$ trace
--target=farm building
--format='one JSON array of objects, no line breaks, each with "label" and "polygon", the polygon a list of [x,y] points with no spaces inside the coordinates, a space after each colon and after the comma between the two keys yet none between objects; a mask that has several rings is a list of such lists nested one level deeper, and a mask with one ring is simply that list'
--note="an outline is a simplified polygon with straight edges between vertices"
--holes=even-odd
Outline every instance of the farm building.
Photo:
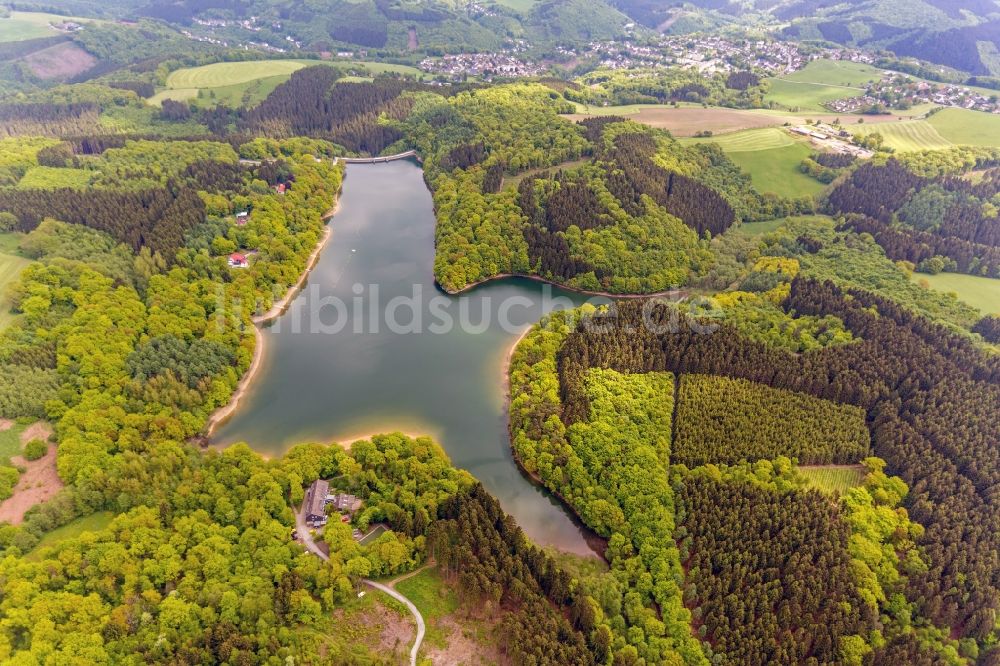
[{"label": "farm building", "polygon": [[305,498],[305,517],[308,524],[313,527],[318,527],[324,525],[327,521],[325,510],[329,488],[329,483],[325,480],[320,479],[313,482],[307,491]]},{"label": "farm building", "polygon": [[238,253],[234,253],[229,256],[228,263],[230,267],[239,268],[244,268],[248,266],[247,258],[243,255]]}]

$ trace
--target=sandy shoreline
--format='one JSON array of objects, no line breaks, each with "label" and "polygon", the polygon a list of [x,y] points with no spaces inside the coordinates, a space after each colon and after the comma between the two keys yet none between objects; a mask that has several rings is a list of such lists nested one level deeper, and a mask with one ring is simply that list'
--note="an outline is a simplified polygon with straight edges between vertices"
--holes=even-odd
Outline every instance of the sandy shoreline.
[{"label": "sandy shoreline", "polygon": [[211,437],[216,428],[228,419],[236,409],[240,401],[246,393],[250,383],[259,370],[263,360],[265,343],[264,338],[258,326],[254,325],[253,330],[255,338],[254,352],[251,364],[247,371],[240,380],[228,403],[218,408],[210,415],[205,428],[205,437]]},{"label": "sandy shoreline", "polygon": [[464,294],[478,287],[493,281],[509,278],[521,278],[544,284],[570,292],[588,296],[605,297],[612,299],[641,299],[674,296],[680,298],[685,298],[688,294],[684,289],[676,289],[647,293],[615,293],[603,291],[596,291],[573,287],[556,282],[536,275],[519,273],[501,273],[472,283],[458,290],[449,290],[435,281],[438,286],[446,293],[451,296],[456,296]]},{"label": "sandy shoreline", "polygon": [[322,216],[326,222],[322,237],[306,262],[306,266],[298,281],[287,290],[285,296],[264,314],[252,317],[255,345],[251,365],[238,384],[228,403],[216,409],[209,417],[204,430],[206,438],[210,438],[218,426],[231,416],[246,393],[251,382],[258,372],[262,364],[265,351],[265,339],[260,330],[260,326],[269,323],[284,314],[292,300],[296,297],[318,261],[321,254],[332,236],[331,218],[340,210],[341,197],[339,192],[333,207]]},{"label": "sandy shoreline", "polygon": [[509,431],[509,412],[511,400],[510,369],[513,357],[519,345],[535,327],[536,323],[527,327],[517,338],[511,345],[505,357],[502,367],[502,381],[505,399],[504,408],[504,414],[508,421],[508,433]]},{"label": "sandy shoreline", "polygon": [[322,237],[307,260],[306,265],[298,281],[287,290],[285,296],[273,305],[267,312],[253,317],[252,321],[257,325],[268,323],[284,314],[292,300],[296,297],[305,283],[319,259],[320,255],[325,248],[332,236],[332,228],[330,220],[340,209],[340,199],[338,194],[338,199],[335,205],[331,210],[324,214],[323,219],[327,221],[324,228]]}]

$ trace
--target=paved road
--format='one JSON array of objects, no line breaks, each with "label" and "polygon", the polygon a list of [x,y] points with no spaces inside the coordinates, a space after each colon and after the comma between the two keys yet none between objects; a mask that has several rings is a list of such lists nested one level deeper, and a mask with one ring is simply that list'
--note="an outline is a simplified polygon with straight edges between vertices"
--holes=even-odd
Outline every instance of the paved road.
[{"label": "paved road", "polygon": [[[417,627],[416,637],[410,653],[410,666],[416,666],[418,652],[426,631],[425,622],[420,612],[414,604],[399,592],[383,584],[363,578],[363,583],[375,589],[385,593],[402,603],[408,608],[415,619]],[[309,550],[324,560],[329,560],[328,555],[316,544],[311,535],[302,510],[296,510],[296,528],[299,541]]]}]

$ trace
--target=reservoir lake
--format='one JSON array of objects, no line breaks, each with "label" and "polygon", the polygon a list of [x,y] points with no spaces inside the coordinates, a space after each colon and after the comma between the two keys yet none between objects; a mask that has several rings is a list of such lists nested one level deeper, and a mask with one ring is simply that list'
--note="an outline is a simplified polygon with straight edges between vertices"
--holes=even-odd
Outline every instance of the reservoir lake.
[{"label": "reservoir lake", "polygon": [[[431,436],[444,447],[454,465],[470,471],[501,503],[534,542],[581,554],[592,554],[585,531],[552,496],[526,478],[513,460],[507,429],[504,399],[504,368],[508,353],[519,336],[548,311],[582,305],[589,297],[521,278],[508,278],[484,284],[462,295],[449,296],[436,287],[433,277],[435,219],[431,197],[417,163],[405,160],[376,164],[349,164],[338,211],[330,221],[332,236],[303,288],[284,315],[262,330],[265,351],[260,368],[232,416],[215,430],[211,441],[220,446],[244,441],[262,454],[279,455],[298,442],[350,441],[392,431]],[[594,298],[589,302],[606,303],[608,299]]]}]

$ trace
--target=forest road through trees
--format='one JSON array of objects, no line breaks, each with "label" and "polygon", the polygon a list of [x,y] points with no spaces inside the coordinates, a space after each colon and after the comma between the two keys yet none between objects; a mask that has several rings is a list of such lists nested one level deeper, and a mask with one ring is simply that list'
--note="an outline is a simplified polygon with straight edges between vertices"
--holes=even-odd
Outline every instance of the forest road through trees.
[{"label": "forest road through trees", "polygon": [[[426,631],[425,623],[421,613],[411,601],[399,592],[383,584],[367,579],[362,579],[363,583],[392,597],[407,607],[415,619],[417,628],[415,640],[410,652],[410,666],[416,666],[418,653]],[[303,544],[308,550],[325,561],[329,559],[328,555],[316,544],[305,521],[304,506],[295,511],[297,536],[299,542]]]}]

